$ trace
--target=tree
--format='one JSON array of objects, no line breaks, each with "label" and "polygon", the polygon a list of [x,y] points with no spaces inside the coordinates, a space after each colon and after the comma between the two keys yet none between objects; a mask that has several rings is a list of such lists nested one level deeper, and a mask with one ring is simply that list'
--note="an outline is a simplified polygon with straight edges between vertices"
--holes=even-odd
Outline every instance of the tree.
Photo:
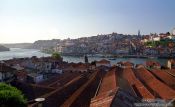
[{"label": "tree", "polygon": [[60,59],[61,57],[61,56],[58,52],[54,52],[53,54],[52,52],[52,58],[56,59]]},{"label": "tree", "polygon": [[18,107],[27,107],[27,99],[25,98],[24,97],[21,91],[16,88],[11,86],[4,83],[0,83],[0,106],[3,107],[15,107],[13,106]]}]

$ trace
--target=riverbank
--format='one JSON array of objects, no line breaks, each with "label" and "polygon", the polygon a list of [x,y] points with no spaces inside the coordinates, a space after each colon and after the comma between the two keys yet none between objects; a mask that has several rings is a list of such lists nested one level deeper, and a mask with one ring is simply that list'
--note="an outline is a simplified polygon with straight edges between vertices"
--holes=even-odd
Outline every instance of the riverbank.
[{"label": "riverbank", "polygon": [[118,58],[141,58],[150,59],[155,58],[166,59],[170,59],[175,58],[175,56],[160,56],[146,55],[118,55],[104,54],[106,55],[100,54],[62,54],[64,53],[60,54],[63,56],[67,56],[80,57],[84,57],[82,56],[87,55],[89,57],[95,57],[104,58],[108,58],[112,59],[115,58],[113,59]]},{"label": "riverbank", "polygon": [[0,52],[9,51],[10,51],[10,49],[2,45],[0,45]]},{"label": "riverbank", "polygon": [[[167,61],[167,58],[157,58],[151,57],[153,58],[137,57],[123,57],[119,56],[111,57],[103,55],[103,56],[99,54],[95,55],[97,56],[93,55],[88,55],[88,58],[89,62],[96,61],[94,60],[98,61],[102,59],[105,59],[110,60],[111,64],[116,64],[117,62],[124,61],[130,61],[136,64],[144,64],[144,62],[150,60],[154,60],[160,63],[162,64],[160,65],[165,65]],[[28,57],[29,58],[33,56],[42,57],[52,56],[50,55],[52,54],[47,54],[40,51],[41,50],[31,49],[26,49],[14,48],[10,48],[10,51],[2,52],[0,52],[0,60],[7,60],[15,58],[24,58]],[[82,56],[67,56],[63,55],[62,58],[63,56],[63,61],[69,62],[69,63],[73,62],[75,63],[84,62],[84,58],[83,54]]]},{"label": "riverbank", "polygon": [[[157,58],[166,59],[170,59],[175,58],[175,54],[174,56],[168,55],[128,55],[124,54],[126,55],[116,54],[95,54],[81,53],[60,53],[62,57],[63,56],[67,56],[78,57],[82,57],[86,55],[89,57],[93,57],[106,58],[112,58],[110,59],[115,58],[150,58],[148,59],[153,58]],[[51,54],[55,51],[52,49],[50,50],[42,50],[41,52],[48,54]]]}]

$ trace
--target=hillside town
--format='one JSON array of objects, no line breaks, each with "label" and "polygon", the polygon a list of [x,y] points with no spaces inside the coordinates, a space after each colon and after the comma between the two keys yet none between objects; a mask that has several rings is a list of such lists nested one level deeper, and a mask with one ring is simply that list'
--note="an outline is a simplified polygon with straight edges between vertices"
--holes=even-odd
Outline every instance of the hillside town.
[{"label": "hillside town", "polygon": [[76,39],[70,39],[70,38],[62,40],[58,39],[48,40],[39,40],[33,43],[30,47],[31,48],[39,49],[49,53],[55,52],[59,52],[63,55],[73,55],[71,56],[80,55],[86,55],[84,54],[93,55],[97,55],[101,54],[105,56],[106,55],[111,55],[116,57],[125,56],[131,56],[140,57],[138,56],[147,57],[147,56],[154,57],[161,57],[165,58],[174,57],[175,55],[175,29],[172,30],[172,31],[164,33],[156,34],[157,33],[152,33],[149,35],[141,35],[140,29],[138,32],[138,35],[130,35],[114,33],[110,34],[101,34],[96,36],[88,37],[83,37]]},{"label": "hillside town", "polygon": [[[27,48],[38,49],[48,53],[53,53],[48,56],[38,57],[36,56],[1,60],[0,65],[0,83],[6,83],[20,90],[26,99],[27,107],[143,107],[157,107],[173,107],[175,104],[175,59],[174,61],[175,53],[175,28],[171,32],[161,33],[159,34],[153,33],[149,35],[141,35],[140,31],[138,31],[138,35],[127,35],[115,33],[88,37],[84,37],[76,39],[69,39],[61,40],[57,39],[49,40],[41,40],[37,41],[32,44],[26,44]],[[76,58],[83,58],[84,55],[84,61],[78,62],[65,61],[63,56],[82,56]],[[145,59],[145,62],[139,64],[134,61],[130,60],[121,61],[116,59],[121,58],[121,57]],[[163,58],[166,59],[164,65],[157,59]],[[96,57],[100,56],[99,60],[92,60],[92,56]],[[111,59],[115,57],[115,60]]]},{"label": "hillside town", "polygon": [[95,61],[90,63],[88,61],[88,57],[85,57],[85,63],[72,63],[64,62],[61,57],[45,57],[37,58],[35,55],[31,58],[16,58],[8,60],[1,61],[0,66],[0,81],[11,85],[18,88],[24,94],[27,99],[28,107],[36,107],[40,106],[45,107],[140,107],[145,104],[150,105],[150,107],[155,107],[155,104],[169,107],[173,107],[173,103],[168,103],[175,98],[175,60],[173,59],[168,60],[166,65],[161,65],[160,63],[153,60],[146,61],[144,64],[135,64],[128,61],[122,62],[117,62],[113,66],[108,60],[104,59],[99,61]]},{"label": "hillside town", "polygon": [[0,0],[0,107],[175,107],[175,0]]}]

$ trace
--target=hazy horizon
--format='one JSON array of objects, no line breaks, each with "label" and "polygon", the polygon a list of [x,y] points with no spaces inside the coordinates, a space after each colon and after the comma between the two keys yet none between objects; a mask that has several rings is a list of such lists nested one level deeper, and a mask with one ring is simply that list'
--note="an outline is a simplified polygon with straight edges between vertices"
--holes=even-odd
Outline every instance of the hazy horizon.
[{"label": "hazy horizon", "polygon": [[83,37],[95,36],[99,34],[108,34],[113,32],[125,34],[137,34],[138,30],[141,30],[141,34],[158,33],[167,32],[171,30],[175,25],[175,13],[174,15],[175,6],[174,8],[175,1],[169,0],[164,1],[162,0],[143,0],[145,1],[137,0],[89,0],[85,1],[81,0],[28,0],[0,0],[0,43],[32,43],[37,40],[64,39],[69,38],[73,39]]}]

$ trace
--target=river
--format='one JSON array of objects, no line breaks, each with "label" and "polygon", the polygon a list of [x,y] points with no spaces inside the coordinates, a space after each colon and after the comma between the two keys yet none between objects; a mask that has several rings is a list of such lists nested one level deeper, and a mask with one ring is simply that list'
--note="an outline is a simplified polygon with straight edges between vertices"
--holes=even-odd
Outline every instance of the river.
[{"label": "river", "polygon": [[[41,52],[41,51],[34,49],[25,49],[15,48],[11,48],[10,51],[0,52],[0,60],[6,60],[14,58],[19,58],[30,57],[35,56],[40,57],[44,57],[51,56],[50,54],[46,54]],[[150,59],[144,58],[117,58],[114,60],[110,60],[112,65],[113,64],[114,64],[121,61],[130,61],[136,64],[143,64],[146,62],[144,61],[150,60],[154,60],[160,62],[161,65],[165,65],[167,61],[167,59],[160,59],[154,58]],[[76,63],[80,62],[84,62],[84,57],[77,57],[67,56],[63,56],[63,60],[67,62],[74,62]],[[94,61],[94,60],[98,61],[104,58],[96,57],[89,57],[88,60],[89,58],[89,62]],[[107,59],[109,60],[110,59],[106,58]]]}]

